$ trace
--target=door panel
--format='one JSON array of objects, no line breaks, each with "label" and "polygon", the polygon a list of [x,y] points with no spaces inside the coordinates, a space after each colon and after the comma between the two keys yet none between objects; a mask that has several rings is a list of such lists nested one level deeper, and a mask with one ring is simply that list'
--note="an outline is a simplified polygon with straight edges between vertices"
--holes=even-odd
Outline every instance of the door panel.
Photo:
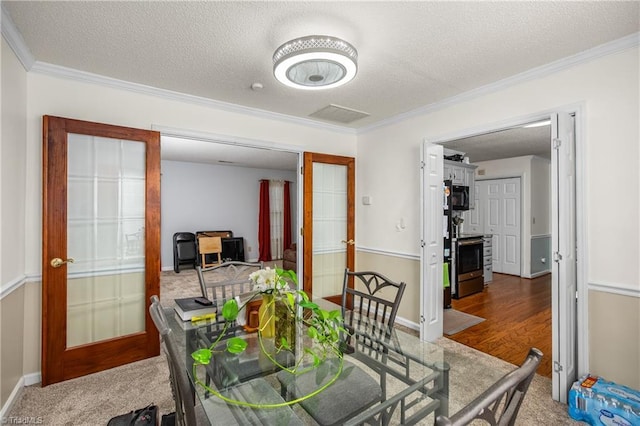
[{"label": "door panel", "polygon": [[345,268],[354,269],[355,257],[355,158],[313,153],[304,153],[304,215],[303,219],[304,239],[304,268],[303,287],[308,293],[340,303]]},{"label": "door panel", "polygon": [[564,112],[551,116],[553,145],[552,154],[552,250],[555,260],[552,264],[552,354],[553,358],[552,395],[554,399],[567,404],[568,392],[577,375],[576,361],[577,357],[576,345],[577,323],[577,252],[575,212],[576,208],[575,155],[575,127],[574,118]]},{"label": "door panel", "polygon": [[42,381],[43,386],[160,354],[158,335],[147,311],[150,295],[159,293],[160,256],[159,251],[159,179],[160,163],[159,134],[155,132],[46,116],[43,121],[43,314]]},{"label": "door panel", "polygon": [[521,214],[520,209],[521,204],[520,195],[520,178],[511,178],[509,179],[503,179],[500,186],[501,188],[500,194],[502,209],[502,215],[500,221],[500,231],[502,243],[502,260],[501,269],[504,274],[521,275],[520,244],[520,218]]},{"label": "door panel", "polygon": [[500,221],[499,219],[500,215],[499,185],[495,182],[482,182],[486,189],[486,197],[487,213],[485,218],[486,222],[484,228],[486,233],[492,234],[492,266],[494,272],[502,272],[503,244],[501,236]]},{"label": "door panel", "polygon": [[421,315],[420,322],[420,336],[422,340],[432,341],[442,336],[443,332],[443,252],[444,248],[443,229],[443,207],[444,203],[443,182],[443,146],[435,144],[430,144],[424,141],[422,152],[421,186],[423,197],[421,201],[421,211],[423,219],[422,230],[423,236],[421,258],[422,271],[421,275],[420,298]]},{"label": "door panel", "polygon": [[510,178],[508,179],[495,179],[480,182],[482,196],[480,197],[479,204],[486,203],[486,214],[484,232],[492,234],[492,262],[493,272],[520,275],[521,262],[520,255],[521,228],[520,221],[521,210],[520,178]]}]

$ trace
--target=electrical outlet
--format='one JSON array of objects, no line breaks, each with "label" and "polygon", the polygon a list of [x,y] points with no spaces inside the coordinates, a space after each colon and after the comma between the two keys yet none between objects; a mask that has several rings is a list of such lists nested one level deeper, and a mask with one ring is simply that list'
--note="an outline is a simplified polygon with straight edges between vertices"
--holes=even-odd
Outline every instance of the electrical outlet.
[{"label": "electrical outlet", "polygon": [[252,251],[252,247],[250,246],[248,246],[247,249],[248,252],[251,252]]}]

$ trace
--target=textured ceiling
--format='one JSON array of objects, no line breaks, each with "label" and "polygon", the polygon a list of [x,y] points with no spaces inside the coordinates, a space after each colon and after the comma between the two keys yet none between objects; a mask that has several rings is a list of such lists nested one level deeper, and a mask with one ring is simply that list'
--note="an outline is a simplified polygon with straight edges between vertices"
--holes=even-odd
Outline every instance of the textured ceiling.
[{"label": "textured ceiling", "polygon": [[[607,1],[517,2],[451,1],[310,2],[186,1],[159,2],[43,1],[5,1],[1,3],[37,62],[57,65],[122,80],[252,108],[323,122],[309,115],[331,104],[371,114],[350,124],[330,123],[340,126],[361,129],[465,92],[581,52],[639,31],[639,2]],[[343,38],[355,46],[359,53],[358,74],[353,81],[341,87],[324,91],[300,91],[283,86],[272,77],[272,54],[277,47],[288,40],[311,34],[325,34]],[[262,83],[263,89],[255,91],[250,88],[253,82]]]},{"label": "textured ceiling", "polygon": [[[443,144],[446,148],[464,152],[472,163],[502,158],[507,158],[534,155],[551,160],[551,129],[550,125],[537,127],[517,127],[465,138],[455,140]],[[505,147],[509,147],[506,153],[505,152]]]},{"label": "textured ceiling", "polygon": [[298,161],[298,153],[284,152],[271,149],[264,149],[198,140],[166,136],[162,136],[161,142],[162,160],[205,163],[237,167],[244,167],[293,171],[297,169]]}]

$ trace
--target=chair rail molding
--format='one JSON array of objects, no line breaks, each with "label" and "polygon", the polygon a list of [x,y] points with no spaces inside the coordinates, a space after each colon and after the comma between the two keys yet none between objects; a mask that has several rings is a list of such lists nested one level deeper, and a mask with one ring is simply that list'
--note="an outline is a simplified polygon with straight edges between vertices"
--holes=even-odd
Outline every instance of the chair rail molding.
[{"label": "chair rail molding", "polygon": [[368,253],[401,258],[405,259],[419,261],[420,259],[420,254],[415,254],[396,251],[382,249],[365,247],[361,246],[356,246],[356,252]]},{"label": "chair rail molding", "polygon": [[7,296],[12,292],[17,289],[24,285],[28,280],[26,275],[21,275],[23,276],[19,276],[8,282],[3,284],[0,288],[0,300],[4,299]]},{"label": "chair rail molding", "polygon": [[588,282],[588,290],[590,290],[620,295],[638,298],[640,298],[640,288],[630,288],[630,287],[614,283],[604,283]]}]

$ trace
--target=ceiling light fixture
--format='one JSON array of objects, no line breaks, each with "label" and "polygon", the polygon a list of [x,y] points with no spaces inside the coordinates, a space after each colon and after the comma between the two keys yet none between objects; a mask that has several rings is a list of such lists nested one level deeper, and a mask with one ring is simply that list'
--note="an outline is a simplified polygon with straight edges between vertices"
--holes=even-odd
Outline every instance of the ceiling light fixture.
[{"label": "ceiling light fixture", "polygon": [[352,45],[341,39],[329,36],[317,36],[308,36],[292,40],[280,46],[273,55],[274,75],[279,82],[294,88],[308,90],[317,90],[333,88],[345,84],[353,79],[357,72],[357,51]]}]

